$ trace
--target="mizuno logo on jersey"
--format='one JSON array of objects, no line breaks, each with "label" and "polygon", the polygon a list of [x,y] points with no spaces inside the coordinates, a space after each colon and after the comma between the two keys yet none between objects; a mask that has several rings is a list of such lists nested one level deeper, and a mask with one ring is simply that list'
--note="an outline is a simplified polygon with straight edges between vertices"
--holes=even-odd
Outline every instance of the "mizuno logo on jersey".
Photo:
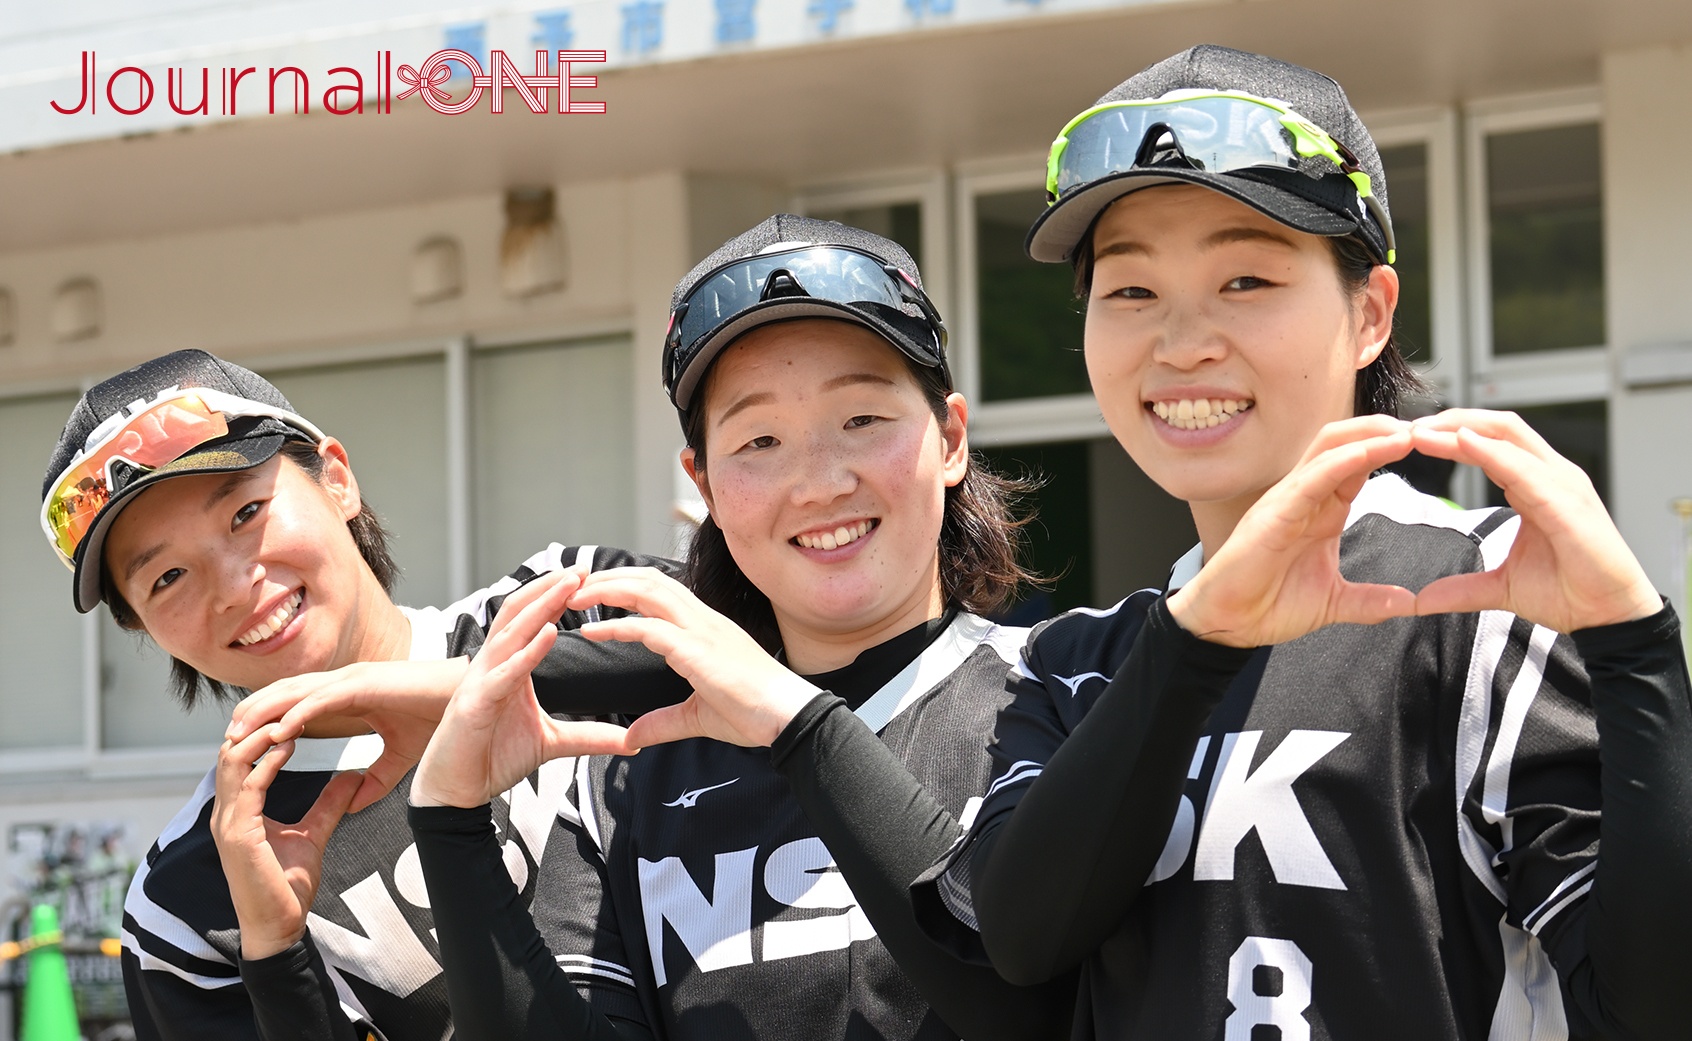
[{"label": "mizuno logo on jersey", "polygon": [[[1249,769],[1263,733],[1255,730],[1223,735],[1201,822],[1188,796],[1183,796],[1168,841],[1149,882],[1167,879],[1185,863],[1191,851],[1194,881],[1226,881],[1234,879],[1237,847],[1254,830],[1277,883],[1341,890],[1347,888],[1321,845],[1292,787],[1296,780],[1352,735],[1343,732],[1292,730],[1255,770]],[[1201,738],[1188,778],[1197,779],[1210,737]]]},{"label": "mizuno logo on jersey", "polygon": [[1079,693],[1080,685],[1090,679],[1100,679],[1109,682],[1109,677],[1099,672],[1088,672],[1069,677],[1053,675],[1054,679],[1064,684],[1068,689],[1072,698]]},{"label": "mizuno logo on jersey", "polygon": [[691,808],[695,806],[700,796],[705,793],[728,786],[736,782],[738,777],[715,785],[684,791],[676,800],[661,804],[667,807]]}]

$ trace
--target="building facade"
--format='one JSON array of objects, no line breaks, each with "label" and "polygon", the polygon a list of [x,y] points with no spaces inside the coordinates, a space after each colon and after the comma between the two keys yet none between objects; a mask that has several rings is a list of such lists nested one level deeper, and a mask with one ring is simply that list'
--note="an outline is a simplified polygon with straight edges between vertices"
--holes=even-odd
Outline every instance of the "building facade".
[{"label": "building facade", "polygon": [[[474,8],[433,2],[257,3],[226,10],[151,0],[118,17],[98,6],[7,3],[0,38],[0,523],[0,825],[14,859],[26,849],[14,836],[54,821],[124,832],[131,856],[142,853],[210,764],[228,709],[184,712],[166,696],[162,655],[100,613],[79,617],[37,523],[43,462],[80,390],[166,350],[200,347],[261,371],[348,449],[365,493],[394,531],[402,603],[439,604],[494,579],[550,540],[673,550],[698,502],[676,461],[682,437],[657,379],[671,286],[719,242],[781,208],[859,223],[908,245],[951,329],[955,372],[973,405],[971,439],[1000,464],[1046,475],[1032,556],[1061,581],[1023,614],[1113,600],[1160,576],[1194,537],[1184,509],[1144,479],[1108,436],[1087,387],[1068,272],[1024,259],[1021,238],[1041,205],[1045,148],[1067,119],[1138,68],[1198,41],[1265,52],[1327,72],[1343,83],[1383,149],[1405,288],[1399,331],[1446,403],[1515,408],[1591,474],[1662,591],[1686,602],[1685,532],[1670,503],[1692,491],[1692,295],[1680,287],[1692,198],[1678,187],[1692,155],[1692,7],[1676,0],[1365,0],[545,0]],[[1458,471],[1451,496],[1478,505],[1495,493],[1478,472]],[[470,62],[428,62],[450,48]]]}]

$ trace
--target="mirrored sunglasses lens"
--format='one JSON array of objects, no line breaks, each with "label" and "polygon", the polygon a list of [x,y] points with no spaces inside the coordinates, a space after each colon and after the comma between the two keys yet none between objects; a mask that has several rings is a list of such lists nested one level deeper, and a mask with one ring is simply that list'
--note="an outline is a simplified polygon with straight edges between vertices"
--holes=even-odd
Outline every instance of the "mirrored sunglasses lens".
[{"label": "mirrored sunglasses lens", "polygon": [[1168,127],[1184,155],[1199,169],[1218,173],[1265,165],[1297,169],[1298,162],[1290,133],[1280,122],[1281,114],[1268,106],[1243,99],[1203,98],[1150,106],[1132,106],[1102,111],[1071,130],[1059,167],[1056,187],[1060,193],[1078,185],[1132,169],[1150,128],[1161,124]]},{"label": "mirrored sunglasses lens", "polygon": [[136,417],[122,427],[104,446],[61,478],[50,499],[48,517],[58,548],[70,558],[100,511],[118,489],[108,488],[107,471],[113,459],[121,459],[139,471],[151,471],[187,453],[191,449],[228,433],[227,422],[221,413],[211,411],[198,397],[185,397],[162,403]]},{"label": "mirrored sunglasses lens", "polygon": [[698,340],[735,315],[761,302],[767,279],[778,269],[789,273],[809,297],[840,303],[880,303],[897,308],[904,302],[900,288],[875,258],[847,250],[821,248],[767,255],[749,259],[713,275],[690,294],[687,312],[683,315],[678,355],[686,357]]}]

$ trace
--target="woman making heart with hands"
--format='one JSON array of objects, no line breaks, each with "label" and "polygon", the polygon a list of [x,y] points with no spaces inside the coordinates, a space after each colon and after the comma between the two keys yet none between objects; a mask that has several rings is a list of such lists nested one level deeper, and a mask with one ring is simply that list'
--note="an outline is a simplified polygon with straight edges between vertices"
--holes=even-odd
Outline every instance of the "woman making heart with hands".
[{"label": "woman making heart with hands", "polygon": [[[911,911],[909,883],[958,838],[991,778],[986,746],[997,712],[1008,702],[1003,676],[1027,632],[999,627],[976,614],[1002,604],[1025,574],[1015,564],[1014,483],[992,476],[967,451],[968,404],[951,387],[944,330],[903,247],[857,228],[781,214],[726,243],[677,286],[663,371],[689,443],[681,459],[711,512],[691,546],[683,584],[653,569],[625,568],[557,579],[527,611],[499,624],[447,707],[414,775],[410,815],[458,1031],[465,1037],[576,1038],[1047,1038],[1065,1031],[1075,992],[1072,976],[1025,989],[943,952],[924,937]],[[605,618],[580,629],[601,646],[656,650],[694,692],[633,719],[627,740],[641,753],[557,762],[556,727],[528,689],[527,671],[552,641],[544,622],[566,609]],[[532,912],[522,906],[489,816],[494,795],[535,769],[569,778],[568,804],[541,868]]]},{"label": "woman making heart with hands", "polygon": [[[1674,1037],[1684,1032],[1676,985],[1691,965],[1678,939],[1692,924],[1692,719],[1678,624],[1621,538],[1586,476],[1513,414],[1456,409],[1410,423],[1395,418],[1401,397],[1420,388],[1393,340],[1398,287],[1384,173],[1371,138],[1332,79],[1262,56],[1204,45],[1143,70],[1069,123],[1052,147],[1048,207],[1027,240],[1035,260],[1071,262],[1086,302],[1085,357],[1099,406],[1116,439],[1150,477],[1190,505],[1201,543],[1174,565],[1166,589],[1141,591],[1109,609],[1076,611],[1037,627],[1009,681],[1017,697],[994,731],[998,775],[967,839],[920,878],[912,893],[924,929],[962,957],[988,960],[1010,981],[1029,985],[1081,967],[1076,1036],[1196,1039]],[[1414,451],[1483,468],[1512,508],[1462,511],[1377,470]]]}]

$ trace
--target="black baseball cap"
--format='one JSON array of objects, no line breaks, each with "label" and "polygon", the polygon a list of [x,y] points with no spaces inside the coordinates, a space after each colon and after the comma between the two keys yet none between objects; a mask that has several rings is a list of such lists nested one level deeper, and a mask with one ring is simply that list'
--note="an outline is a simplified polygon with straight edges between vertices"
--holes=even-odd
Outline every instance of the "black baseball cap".
[{"label": "black baseball cap", "polygon": [[[189,475],[228,473],[248,469],[269,461],[289,439],[317,443],[323,434],[299,416],[278,389],[254,372],[199,350],[182,350],[149,361],[102,382],[85,393],[74,408],[48,462],[42,492],[44,507],[55,486],[85,451],[93,449],[156,402],[177,391],[200,387],[245,402],[266,415],[240,415],[239,403],[227,402],[227,435],[195,445],[184,454],[155,468],[111,467],[111,487],[102,490],[109,495],[74,548],[68,562],[74,571],[73,600],[78,611],[86,613],[102,602],[103,541],[113,521],[137,494],[164,479]],[[59,545],[50,530],[49,542]]]},{"label": "black baseball cap", "polygon": [[[720,246],[685,276],[673,291],[670,327],[664,350],[664,384],[685,425],[693,393],[715,357],[738,337],[764,324],[810,317],[844,320],[870,328],[919,364],[940,369],[949,389],[952,383],[945,355],[946,329],[922,289],[921,274],[907,250],[892,240],[849,225],[784,213],[774,215]],[[847,271],[838,266],[839,253],[818,265],[829,270],[811,278],[801,266],[808,250],[838,246],[864,257],[860,264],[846,257]],[[725,287],[708,314],[695,292]]]},{"label": "black baseball cap", "polygon": [[1337,82],[1323,74],[1273,58],[1214,45],[1198,45],[1144,69],[1099,99],[1096,105],[1135,100],[1153,100],[1178,90],[1234,91],[1282,102],[1348,149],[1369,181],[1387,227],[1364,206],[1355,183],[1330,160],[1317,155],[1300,158],[1297,170],[1255,167],[1220,173],[1192,167],[1179,157],[1110,174],[1068,189],[1045,210],[1030,229],[1025,246],[1030,257],[1041,262],[1068,262],[1100,214],[1119,197],[1158,184],[1185,182],[1212,188],[1296,230],[1328,237],[1359,234],[1380,263],[1389,262],[1390,211],[1387,205],[1386,180],[1376,145]]}]

